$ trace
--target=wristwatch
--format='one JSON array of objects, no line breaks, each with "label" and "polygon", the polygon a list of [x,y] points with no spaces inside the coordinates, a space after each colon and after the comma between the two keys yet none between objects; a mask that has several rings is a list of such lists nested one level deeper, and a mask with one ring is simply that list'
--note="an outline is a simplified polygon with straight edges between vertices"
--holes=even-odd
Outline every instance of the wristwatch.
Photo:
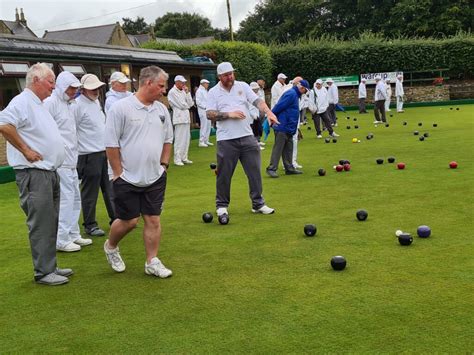
[{"label": "wristwatch", "polygon": [[167,169],[169,168],[169,163],[161,162],[160,161],[160,165],[164,166],[166,170]]}]

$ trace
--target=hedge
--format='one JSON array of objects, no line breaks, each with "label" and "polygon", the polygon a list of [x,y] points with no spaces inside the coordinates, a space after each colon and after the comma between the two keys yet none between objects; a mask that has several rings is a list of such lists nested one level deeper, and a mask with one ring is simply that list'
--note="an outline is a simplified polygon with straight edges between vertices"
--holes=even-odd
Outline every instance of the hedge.
[{"label": "hedge", "polygon": [[453,38],[440,40],[430,39],[413,39],[385,40],[378,38],[363,38],[353,41],[338,41],[333,39],[309,40],[302,42],[271,46],[271,53],[274,64],[274,73],[283,72],[291,77],[300,75],[312,81],[321,76],[330,76],[391,71],[427,71],[435,69],[449,69],[449,77],[472,77],[474,72],[474,36],[464,35]]},{"label": "hedge", "polygon": [[181,57],[200,56],[206,56],[212,59],[216,63],[227,61],[231,62],[236,71],[236,77],[240,80],[248,82],[255,81],[258,76],[262,75],[270,82],[271,76],[273,66],[269,48],[260,44],[244,42],[229,42],[213,41],[200,45],[181,45],[173,43],[163,43],[149,42],[143,45],[144,48],[152,49],[169,50],[177,52]]}]

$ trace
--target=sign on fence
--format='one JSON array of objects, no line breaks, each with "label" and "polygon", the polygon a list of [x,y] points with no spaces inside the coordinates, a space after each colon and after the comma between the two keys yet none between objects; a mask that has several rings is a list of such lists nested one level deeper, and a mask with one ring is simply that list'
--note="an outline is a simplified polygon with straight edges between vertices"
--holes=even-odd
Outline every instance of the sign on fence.
[{"label": "sign on fence", "polygon": [[361,79],[363,78],[367,79],[366,84],[375,84],[375,77],[376,75],[380,75],[384,81],[388,78],[392,84],[396,82],[396,78],[399,74],[403,75],[403,72],[381,72],[379,73],[374,73],[362,74],[360,75]]},{"label": "sign on fence", "polygon": [[352,76],[345,76],[321,77],[321,79],[325,82],[328,78],[332,78],[333,79],[335,84],[339,87],[346,86],[357,86],[359,83],[358,77],[359,76],[356,75]]}]

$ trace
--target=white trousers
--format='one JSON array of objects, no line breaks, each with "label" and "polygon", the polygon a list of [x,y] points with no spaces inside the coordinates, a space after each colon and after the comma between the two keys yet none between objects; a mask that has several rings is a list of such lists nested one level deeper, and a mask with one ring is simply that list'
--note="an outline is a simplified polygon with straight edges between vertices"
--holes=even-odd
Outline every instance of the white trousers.
[{"label": "white trousers", "polygon": [[206,111],[200,108],[198,108],[198,112],[200,120],[200,136],[199,143],[203,143],[206,144],[209,140],[211,128],[211,121],[207,119]]},{"label": "white trousers", "polygon": [[298,121],[297,130],[295,134],[293,136],[293,146],[292,163],[294,167],[295,165],[296,163],[297,165],[297,155],[298,147],[297,149],[298,143],[298,130],[300,126],[301,121]]},{"label": "white trousers", "polygon": [[391,102],[390,98],[387,98],[385,102],[385,109],[386,113],[388,111],[390,111],[390,100]]},{"label": "white trousers", "polygon": [[80,238],[81,238],[79,226],[78,222],[79,220],[81,209],[81,201],[78,176],[76,168],[58,168],[57,172],[60,178],[60,203],[58,229],[56,247],[62,248]]},{"label": "white trousers", "polygon": [[184,124],[178,124],[174,125],[174,163],[182,162],[188,159],[188,153],[190,142],[190,123]]},{"label": "white trousers", "polygon": [[399,96],[396,97],[397,103],[397,112],[403,111],[403,98]]}]

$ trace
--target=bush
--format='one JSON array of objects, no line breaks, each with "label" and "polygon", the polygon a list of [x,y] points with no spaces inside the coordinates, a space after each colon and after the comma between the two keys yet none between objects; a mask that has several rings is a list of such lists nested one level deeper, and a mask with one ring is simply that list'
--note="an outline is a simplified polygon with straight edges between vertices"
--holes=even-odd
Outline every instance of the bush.
[{"label": "bush", "polygon": [[181,45],[174,43],[157,43],[149,42],[143,45],[144,48],[176,51],[181,57],[200,56],[205,56],[209,57],[216,63],[227,61],[231,62],[236,71],[236,77],[240,80],[248,82],[255,81],[257,76],[262,75],[270,82],[272,70],[272,61],[269,48],[261,44],[242,42],[229,42],[213,41],[200,45]]}]

